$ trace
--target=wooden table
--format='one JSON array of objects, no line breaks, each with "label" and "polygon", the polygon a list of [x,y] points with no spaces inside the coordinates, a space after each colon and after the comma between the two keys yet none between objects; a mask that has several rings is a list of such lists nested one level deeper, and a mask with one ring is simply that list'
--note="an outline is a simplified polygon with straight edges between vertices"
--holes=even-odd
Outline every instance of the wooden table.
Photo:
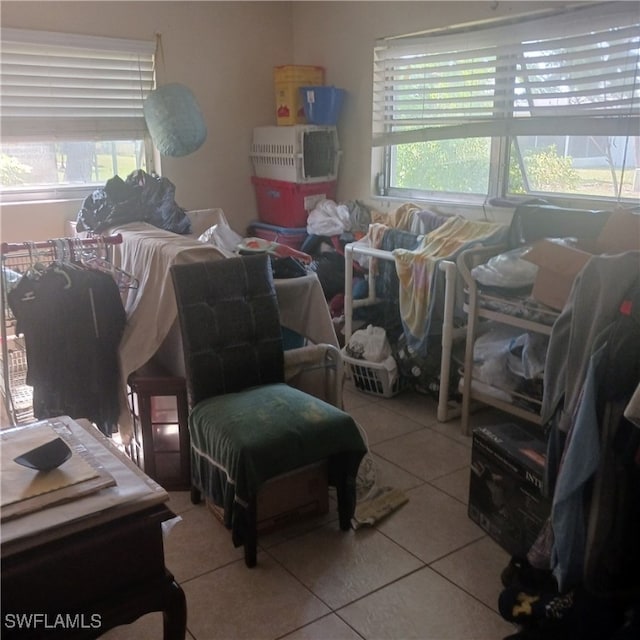
[{"label": "wooden table", "polygon": [[128,623],[149,612],[160,611],[164,614],[164,640],[184,640],[186,631],[186,603],[184,593],[164,564],[162,522],[175,517],[165,504],[168,499],[166,491],[146,476],[91,424],[63,417],[57,419],[83,444],[116,480],[116,485],[72,501],[4,522],[0,531],[2,594],[2,638],[96,638],[115,626]]}]

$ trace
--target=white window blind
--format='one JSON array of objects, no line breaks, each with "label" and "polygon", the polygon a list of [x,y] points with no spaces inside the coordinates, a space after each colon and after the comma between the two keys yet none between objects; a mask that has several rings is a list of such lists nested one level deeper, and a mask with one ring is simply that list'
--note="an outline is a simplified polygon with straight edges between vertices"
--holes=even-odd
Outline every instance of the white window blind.
[{"label": "white window blind", "polygon": [[636,2],[612,2],[577,8],[548,16],[495,26],[409,37],[387,38],[376,43],[374,66],[373,146],[381,146],[441,139],[519,135],[638,135],[640,131],[640,13]]},{"label": "white window blind", "polygon": [[1,131],[3,139],[30,139],[49,140],[141,138],[146,130],[142,107],[144,98],[154,86],[154,58],[155,42],[82,36],[49,32],[12,29],[2,29],[0,33],[0,89]]}]

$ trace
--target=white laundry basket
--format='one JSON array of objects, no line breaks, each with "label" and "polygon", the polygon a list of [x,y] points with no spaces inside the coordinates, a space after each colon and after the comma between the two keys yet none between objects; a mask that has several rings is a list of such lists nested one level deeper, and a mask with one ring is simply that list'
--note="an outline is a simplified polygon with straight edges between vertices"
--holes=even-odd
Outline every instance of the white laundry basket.
[{"label": "white laundry basket", "polygon": [[345,349],[342,349],[342,355],[345,366],[345,371],[347,379],[351,380],[357,390],[374,395],[389,398],[398,394],[404,387],[402,378],[399,372],[391,372],[381,363],[369,361],[362,359],[354,358],[346,354]]}]

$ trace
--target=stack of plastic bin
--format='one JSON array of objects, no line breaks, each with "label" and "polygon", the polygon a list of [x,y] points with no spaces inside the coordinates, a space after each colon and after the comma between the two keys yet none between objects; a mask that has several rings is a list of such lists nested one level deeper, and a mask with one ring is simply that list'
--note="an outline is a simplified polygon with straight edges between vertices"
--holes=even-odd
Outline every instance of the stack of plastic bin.
[{"label": "stack of plastic bin", "polygon": [[336,181],[341,151],[340,151],[336,126],[300,125],[258,127],[254,129],[250,156],[252,161],[254,173],[252,181],[255,190],[259,221],[249,227],[250,235],[285,243],[299,249],[306,237],[307,216],[320,200],[327,199],[336,200]]}]

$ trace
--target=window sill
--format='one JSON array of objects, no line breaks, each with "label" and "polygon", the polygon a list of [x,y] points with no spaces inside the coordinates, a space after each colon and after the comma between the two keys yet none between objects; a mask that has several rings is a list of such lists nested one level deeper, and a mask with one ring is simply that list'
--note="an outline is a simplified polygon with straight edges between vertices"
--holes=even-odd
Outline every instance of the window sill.
[{"label": "window sill", "polygon": [[35,199],[25,200],[19,200],[13,201],[0,199],[0,206],[3,208],[28,206],[33,207],[32,206],[70,204],[75,203],[80,206],[83,202],[83,198],[71,197],[66,198]]},{"label": "window sill", "polygon": [[385,196],[371,195],[371,206],[384,213],[389,213],[396,210],[399,206],[410,203],[441,213],[462,215],[474,219],[483,219],[495,222],[502,222],[509,223],[515,207],[509,206],[490,204],[486,202],[452,201],[454,200],[406,198],[394,196]]}]

